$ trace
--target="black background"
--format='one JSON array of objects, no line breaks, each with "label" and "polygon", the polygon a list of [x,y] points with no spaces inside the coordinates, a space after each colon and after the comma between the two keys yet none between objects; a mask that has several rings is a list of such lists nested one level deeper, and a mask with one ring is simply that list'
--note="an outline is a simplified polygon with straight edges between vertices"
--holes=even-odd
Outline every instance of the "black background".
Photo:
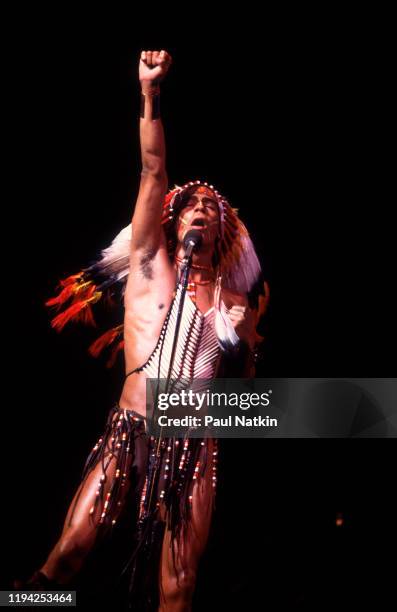
[{"label": "black background", "polygon": [[[140,169],[138,131],[139,90],[137,65],[140,49],[166,48],[175,60],[162,92],[162,110],[167,142],[167,164],[170,186],[199,178],[214,184],[240,211],[256,245],[271,292],[270,308],[262,330],[266,338],[260,376],[391,376],[393,261],[392,199],[387,188],[392,164],[389,156],[390,82],[387,60],[390,46],[385,16],[333,14],[283,14],[275,16],[230,11],[216,18],[200,5],[189,16],[160,14],[152,7],[142,14],[33,12],[17,16],[9,53],[12,97],[10,113],[4,116],[6,131],[10,133],[8,178],[12,188],[3,213],[4,239],[12,246],[5,249],[4,276],[7,310],[3,326],[12,336],[4,345],[8,366],[4,385],[11,395],[4,405],[4,440],[3,543],[4,580],[26,575],[41,564],[56,539],[87,454],[122,386],[122,362],[111,372],[87,356],[86,349],[96,332],[69,329],[59,336],[50,329],[43,304],[60,278],[79,270],[129,222],[138,187]],[[196,609],[304,609],[309,606],[387,600],[389,591],[386,552],[393,536],[392,467],[394,444],[392,440],[223,440],[218,502],[213,536],[203,563],[196,596]],[[93,601],[103,594],[88,566]],[[109,559],[105,557],[100,573],[104,587]],[[344,513],[344,527],[335,527],[336,512]]]}]

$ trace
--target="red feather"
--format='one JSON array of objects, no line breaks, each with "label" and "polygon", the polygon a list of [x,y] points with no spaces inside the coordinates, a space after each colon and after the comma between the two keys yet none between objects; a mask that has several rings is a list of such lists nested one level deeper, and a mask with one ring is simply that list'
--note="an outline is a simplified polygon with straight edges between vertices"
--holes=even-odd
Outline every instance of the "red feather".
[{"label": "red feather", "polygon": [[98,300],[101,295],[100,292],[96,292],[96,285],[91,285],[85,289],[84,296],[70,306],[62,313],[56,316],[51,322],[52,327],[58,331],[61,331],[68,322],[72,320],[84,322],[83,323],[95,326],[95,324],[90,303]]},{"label": "red feather", "polygon": [[[83,282],[84,278],[84,272],[79,273],[68,277],[64,279],[59,282],[59,286],[63,288],[61,292],[56,296],[48,300],[45,304],[48,307],[58,306],[58,309],[72,297],[80,291],[87,288],[87,284]],[[92,283],[89,280],[88,283]]]},{"label": "red feather", "polygon": [[60,281],[60,286],[65,287],[75,283],[77,281],[82,279],[84,275],[84,271],[83,273],[82,271],[75,275],[72,275]]},{"label": "red feather", "polygon": [[57,306],[59,310],[59,308],[75,294],[75,290],[78,283],[71,285],[67,286],[58,294],[59,295],[49,299],[45,304],[48,307]]},{"label": "red feather", "polygon": [[117,337],[122,331],[123,326],[122,325],[111,329],[107,331],[91,344],[88,350],[89,354],[93,357],[98,357],[103,350],[114,342]]},{"label": "red feather", "polygon": [[122,340],[112,349],[110,357],[106,364],[107,369],[108,368],[112,368],[115,363],[118,354],[120,350],[124,349],[124,340]]},{"label": "red feather", "polygon": [[56,331],[60,332],[68,322],[75,318],[76,321],[80,320],[85,323],[90,323],[94,325],[93,317],[90,305],[84,300],[71,305],[65,312],[59,314],[51,321],[51,325]]}]

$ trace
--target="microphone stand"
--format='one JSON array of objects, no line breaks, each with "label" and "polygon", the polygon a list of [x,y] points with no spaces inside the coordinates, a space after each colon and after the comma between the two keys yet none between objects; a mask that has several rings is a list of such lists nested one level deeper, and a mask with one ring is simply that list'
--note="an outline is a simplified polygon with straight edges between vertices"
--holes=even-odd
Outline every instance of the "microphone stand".
[{"label": "microphone stand", "polygon": [[[172,374],[172,370],[175,357],[183,310],[187,288],[189,275],[192,262],[192,255],[196,244],[193,240],[189,240],[182,263],[182,268],[179,282],[182,286],[176,319],[174,337],[165,387],[165,391],[167,394]],[[156,448],[155,467],[154,467],[148,506],[149,511],[155,482],[157,479],[157,473],[160,466],[160,449],[161,447],[163,426],[161,425]],[[158,386],[155,400],[157,404],[158,394]],[[173,454],[175,451],[173,445]],[[155,411],[156,406],[154,406]],[[174,461],[172,461],[173,466]]]},{"label": "microphone stand", "polygon": [[183,259],[180,279],[180,283],[182,286],[176,320],[174,338],[171,353],[165,389],[167,393],[172,373],[172,371],[179,334],[182,315],[189,277],[192,261],[192,254],[196,244],[190,240]]}]

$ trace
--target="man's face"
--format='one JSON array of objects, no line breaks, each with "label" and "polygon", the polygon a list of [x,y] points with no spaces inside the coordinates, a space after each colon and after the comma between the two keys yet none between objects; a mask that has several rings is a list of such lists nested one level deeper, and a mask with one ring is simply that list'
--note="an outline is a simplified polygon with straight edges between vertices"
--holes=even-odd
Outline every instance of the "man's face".
[{"label": "man's face", "polygon": [[200,186],[195,189],[191,192],[186,204],[182,209],[179,215],[177,225],[177,233],[178,241],[182,242],[186,233],[192,229],[202,232],[203,242],[202,248],[211,247],[214,245],[216,238],[219,234],[219,227],[220,223],[219,216],[219,210],[215,194],[208,187]]}]

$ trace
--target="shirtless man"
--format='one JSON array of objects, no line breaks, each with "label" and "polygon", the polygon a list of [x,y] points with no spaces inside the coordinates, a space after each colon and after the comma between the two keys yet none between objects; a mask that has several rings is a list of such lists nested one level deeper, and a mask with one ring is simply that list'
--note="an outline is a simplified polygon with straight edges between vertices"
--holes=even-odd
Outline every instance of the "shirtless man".
[{"label": "shirtless man", "polygon": [[[218,192],[204,184],[190,184],[181,190],[180,207],[176,214],[174,228],[175,250],[171,258],[163,217],[163,208],[168,184],[165,162],[165,139],[158,106],[160,83],[167,74],[172,61],[168,52],[162,51],[142,51],[139,64],[139,72],[142,94],[140,133],[142,168],[139,192],[133,215],[130,249],[130,267],[124,300],[125,308],[124,331],[126,371],[127,375],[117,410],[111,417],[112,446],[105,446],[102,437],[96,446],[85,478],[79,487],[67,515],[62,535],[39,572],[35,573],[32,582],[67,584],[79,570],[97,538],[99,522],[106,519],[107,505],[97,505],[99,493],[117,509],[111,514],[112,524],[116,522],[131,484],[126,480],[124,490],[119,489],[113,504],[114,483],[123,471],[130,470],[139,453],[137,447],[132,455],[125,454],[124,468],[120,468],[121,447],[132,427],[143,425],[138,417],[146,417],[146,380],[150,373],[143,366],[154,353],[168,314],[175,303],[175,288],[178,282],[184,250],[183,240],[188,230],[195,229],[202,233],[201,248],[194,252],[189,280],[195,291],[185,301],[195,316],[197,329],[205,330],[216,339],[213,331],[215,316],[213,311],[217,278],[214,263],[219,262],[223,220]],[[177,540],[172,546],[172,531],[168,524],[163,532],[161,550],[157,573],[160,594],[157,600],[160,611],[190,611],[199,560],[205,548],[211,521],[215,465],[208,460],[203,471],[197,467],[201,477],[194,476],[186,495],[189,502],[189,529],[180,532]],[[244,353],[251,357],[255,339],[254,318],[245,294],[229,287],[220,289],[223,317],[233,329],[237,340],[249,350]],[[171,504],[167,507],[167,484],[159,486],[159,479],[156,487],[161,490],[155,510],[161,520],[165,522]],[[215,342],[211,359],[203,360],[205,377],[218,375],[214,364],[219,362],[219,343]],[[209,457],[216,455],[215,441],[206,439],[195,453],[196,466],[202,465],[202,454],[204,447]],[[105,475],[98,453],[98,445],[103,451],[103,458],[108,462]],[[252,374],[252,360],[248,359],[244,374]],[[144,479],[147,466],[147,454],[140,467]],[[141,426],[139,441],[148,444],[144,430]],[[196,340],[195,355],[200,355],[200,340]],[[179,467],[185,461],[185,456],[179,456]],[[118,434],[116,427],[120,419],[121,427]],[[141,512],[146,498],[141,498]],[[170,447],[164,446],[164,456]]]}]

